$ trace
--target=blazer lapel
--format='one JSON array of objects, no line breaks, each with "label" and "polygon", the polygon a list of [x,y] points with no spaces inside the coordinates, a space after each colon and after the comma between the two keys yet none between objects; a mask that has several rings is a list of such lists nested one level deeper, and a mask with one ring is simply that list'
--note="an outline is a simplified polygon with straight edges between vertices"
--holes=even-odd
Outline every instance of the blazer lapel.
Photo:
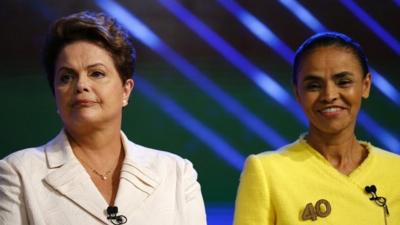
[{"label": "blazer lapel", "polygon": [[46,146],[45,150],[49,166],[49,167],[54,170],[45,177],[45,182],[53,188],[99,220],[108,225],[107,215],[105,211],[108,205],[95,186],[90,177],[74,155],[64,132],[62,132]]},{"label": "blazer lapel", "polygon": [[130,142],[122,132],[122,139],[125,151],[125,158],[121,172],[121,177],[118,191],[115,202],[115,206],[117,206],[119,210],[119,214],[126,215],[133,215],[140,206],[145,202],[147,198],[151,196],[160,183],[160,178],[151,168],[151,157],[147,151],[142,149],[142,147]]}]

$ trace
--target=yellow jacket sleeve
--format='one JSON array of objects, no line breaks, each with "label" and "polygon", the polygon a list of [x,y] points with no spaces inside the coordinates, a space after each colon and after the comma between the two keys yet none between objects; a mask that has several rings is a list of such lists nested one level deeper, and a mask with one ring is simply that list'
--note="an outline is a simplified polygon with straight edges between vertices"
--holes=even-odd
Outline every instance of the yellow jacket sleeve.
[{"label": "yellow jacket sleeve", "polygon": [[274,225],[274,214],[270,204],[269,192],[263,167],[258,156],[250,155],[246,161],[244,169],[241,175],[239,188],[238,190],[235,209],[234,220],[234,225]]}]

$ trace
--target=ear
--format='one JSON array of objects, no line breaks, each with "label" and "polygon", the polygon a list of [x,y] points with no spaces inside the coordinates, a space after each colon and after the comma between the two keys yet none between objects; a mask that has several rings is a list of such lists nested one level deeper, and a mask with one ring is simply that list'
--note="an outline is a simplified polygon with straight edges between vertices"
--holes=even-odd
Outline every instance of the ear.
[{"label": "ear", "polygon": [[369,73],[363,78],[362,83],[362,96],[365,100],[366,99],[369,97],[370,89],[371,89],[372,77],[370,73]]},{"label": "ear", "polygon": [[123,106],[124,108],[127,104],[128,105],[129,98],[134,86],[134,82],[133,79],[128,79],[128,81],[127,79],[123,85],[123,98],[122,100]]}]

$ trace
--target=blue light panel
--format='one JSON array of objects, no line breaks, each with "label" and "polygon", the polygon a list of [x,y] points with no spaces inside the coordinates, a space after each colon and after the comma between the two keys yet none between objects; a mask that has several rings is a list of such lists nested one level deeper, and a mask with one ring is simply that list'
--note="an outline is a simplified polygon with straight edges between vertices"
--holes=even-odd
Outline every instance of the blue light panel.
[{"label": "blue light panel", "polygon": [[210,80],[194,66],[172,49],[160,39],[131,13],[112,0],[97,0],[95,1],[98,6],[118,20],[132,35],[151,49],[156,52],[176,68],[199,88],[222,106],[227,111],[233,115],[244,125],[250,130],[257,134],[260,138],[271,145],[272,147],[277,148],[288,143],[285,139],[276,132],[255,115],[249,111],[238,102],[226,93]]},{"label": "blue light panel", "polygon": [[230,203],[216,203],[210,204],[209,202],[206,206],[207,222],[208,225],[232,225],[234,212],[234,204]]},{"label": "blue light panel", "polygon": [[219,3],[226,8],[230,12],[238,17],[240,22],[262,41],[270,47],[283,58],[288,62],[292,62],[293,60],[294,53],[290,47],[289,47],[282,41],[267,27],[259,20],[254,16],[244,9],[234,1],[230,0],[219,0]]},{"label": "blue light panel", "polygon": [[378,124],[369,116],[364,112],[360,110],[358,117],[359,120],[364,122],[360,124],[365,128],[366,131],[372,131],[371,134],[375,133],[379,135],[379,140],[384,144],[387,149],[388,150],[395,153],[400,154],[400,143],[399,139],[395,137],[383,128]]},{"label": "blue light panel", "polygon": [[[315,32],[323,32],[328,30],[321,24],[321,26],[315,26],[313,21],[316,20],[320,24],[316,18],[306,9],[299,3],[295,0],[279,0],[288,10],[308,27]],[[371,67],[371,71],[374,78],[377,82],[373,82],[373,85],[378,88],[378,90],[391,100],[398,106],[400,106],[400,92],[384,78],[384,77]],[[305,11],[305,17],[303,17],[304,13],[297,13],[300,12]],[[308,19],[309,17],[314,19]]]},{"label": "blue light panel", "polygon": [[191,13],[175,0],[160,0],[163,6],[165,7],[192,30],[197,34],[206,42],[222,55],[233,65],[243,72],[243,73],[267,94],[293,114],[297,119],[305,125],[308,124],[306,117],[297,102],[287,93],[285,89],[281,86],[267,74],[253,64],[243,56],[240,52],[235,49]]},{"label": "blue light panel", "polygon": [[318,21],[311,13],[295,0],[279,0],[279,2],[285,6],[300,20],[305,24],[312,30],[315,32],[327,31],[327,28]]},{"label": "blue light panel", "polygon": [[393,36],[387,31],[375,20],[365,11],[352,0],[341,0],[340,2],[348,9],[365,25],[369,28],[386,44],[397,54],[400,55],[400,42],[396,40],[397,39]]},{"label": "blue light panel", "polygon": [[244,164],[245,158],[233,147],[228,143],[221,137],[203,124],[187,112],[177,104],[165,94],[160,92],[148,82],[142,78],[136,77],[135,79],[137,83],[136,88],[152,101],[158,105],[160,109],[166,113],[180,125],[202,141],[220,157],[227,162],[232,166],[239,171],[241,171]]},{"label": "blue light panel", "polygon": [[[361,111],[359,115],[359,119],[362,123],[361,124],[365,129],[367,131],[375,134],[380,142],[386,147],[390,150],[399,153],[400,151],[399,142],[397,138],[381,127],[366,114],[365,112]],[[373,75],[373,80],[372,84],[378,88],[383,94],[393,101],[396,105],[400,106],[400,94],[385,78],[372,68],[370,68],[371,72]],[[301,21],[311,29],[315,32],[322,32],[327,30],[322,25],[320,28],[316,27],[306,18],[302,18],[302,14],[296,11],[306,11],[310,16],[316,20],[304,7],[295,0],[279,0],[285,6]],[[371,127],[375,127],[375,129],[371,129]],[[378,130],[381,132],[374,132]]]},{"label": "blue light panel", "polygon": [[[274,97],[270,92],[282,91],[286,93],[287,98],[291,98],[291,101],[285,100],[288,102],[295,102],[288,93],[274,81],[270,82],[272,79],[253,65],[238,52],[220,37],[197,18],[181,5],[174,0],[160,0],[160,2],[192,30],[200,36],[205,41],[222,55],[235,66],[242,70],[242,72],[249,76],[256,84],[264,90],[270,90],[265,92],[271,96]],[[390,136],[393,140],[395,137],[381,127],[363,112],[359,112],[364,115],[360,121],[361,121],[362,126],[367,127],[371,125],[376,127],[385,132],[386,134],[377,133],[370,129],[365,130],[378,139],[383,145],[389,149],[392,149],[392,141],[388,141]],[[285,105],[278,100],[278,102],[285,106],[288,110],[296,115],[294,107],[299,111],[301,111],[301,107],[297,104]],[[304,117],[305,123],[307,123],[307,121]],[[301,116],[305,116],[302,112]]]},{"label": "blue light panel", "polygon": [[389,83],[386,79],[375,70],[374,69],[370,67],[370,71],[372,74],[373,84],[377,87],[379,87],[379,90],[385,95],[393,101],[396,105],[400,106],[400,93],[395,89],[393,85]]}]

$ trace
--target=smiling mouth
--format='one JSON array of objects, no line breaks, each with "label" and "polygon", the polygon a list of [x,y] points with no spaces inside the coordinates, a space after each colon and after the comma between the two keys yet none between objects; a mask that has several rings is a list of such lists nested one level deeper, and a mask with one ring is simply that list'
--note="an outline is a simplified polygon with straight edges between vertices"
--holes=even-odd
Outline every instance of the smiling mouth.
[{"label": "smiling mouth", "polygon": [[342,108],[336,107],[328,107],[330,108],[326,108],[320,111],[324,113],[328,113],[337,112],[343,110]]},{"label": "smiling mouth", "polygon": [[345,108],[339,107],[327,107],[329,108],[325,108],[321,110],[318,111],[324,116],[325,117],[326,117],[330,118],[338,116],[344,109]]}]

